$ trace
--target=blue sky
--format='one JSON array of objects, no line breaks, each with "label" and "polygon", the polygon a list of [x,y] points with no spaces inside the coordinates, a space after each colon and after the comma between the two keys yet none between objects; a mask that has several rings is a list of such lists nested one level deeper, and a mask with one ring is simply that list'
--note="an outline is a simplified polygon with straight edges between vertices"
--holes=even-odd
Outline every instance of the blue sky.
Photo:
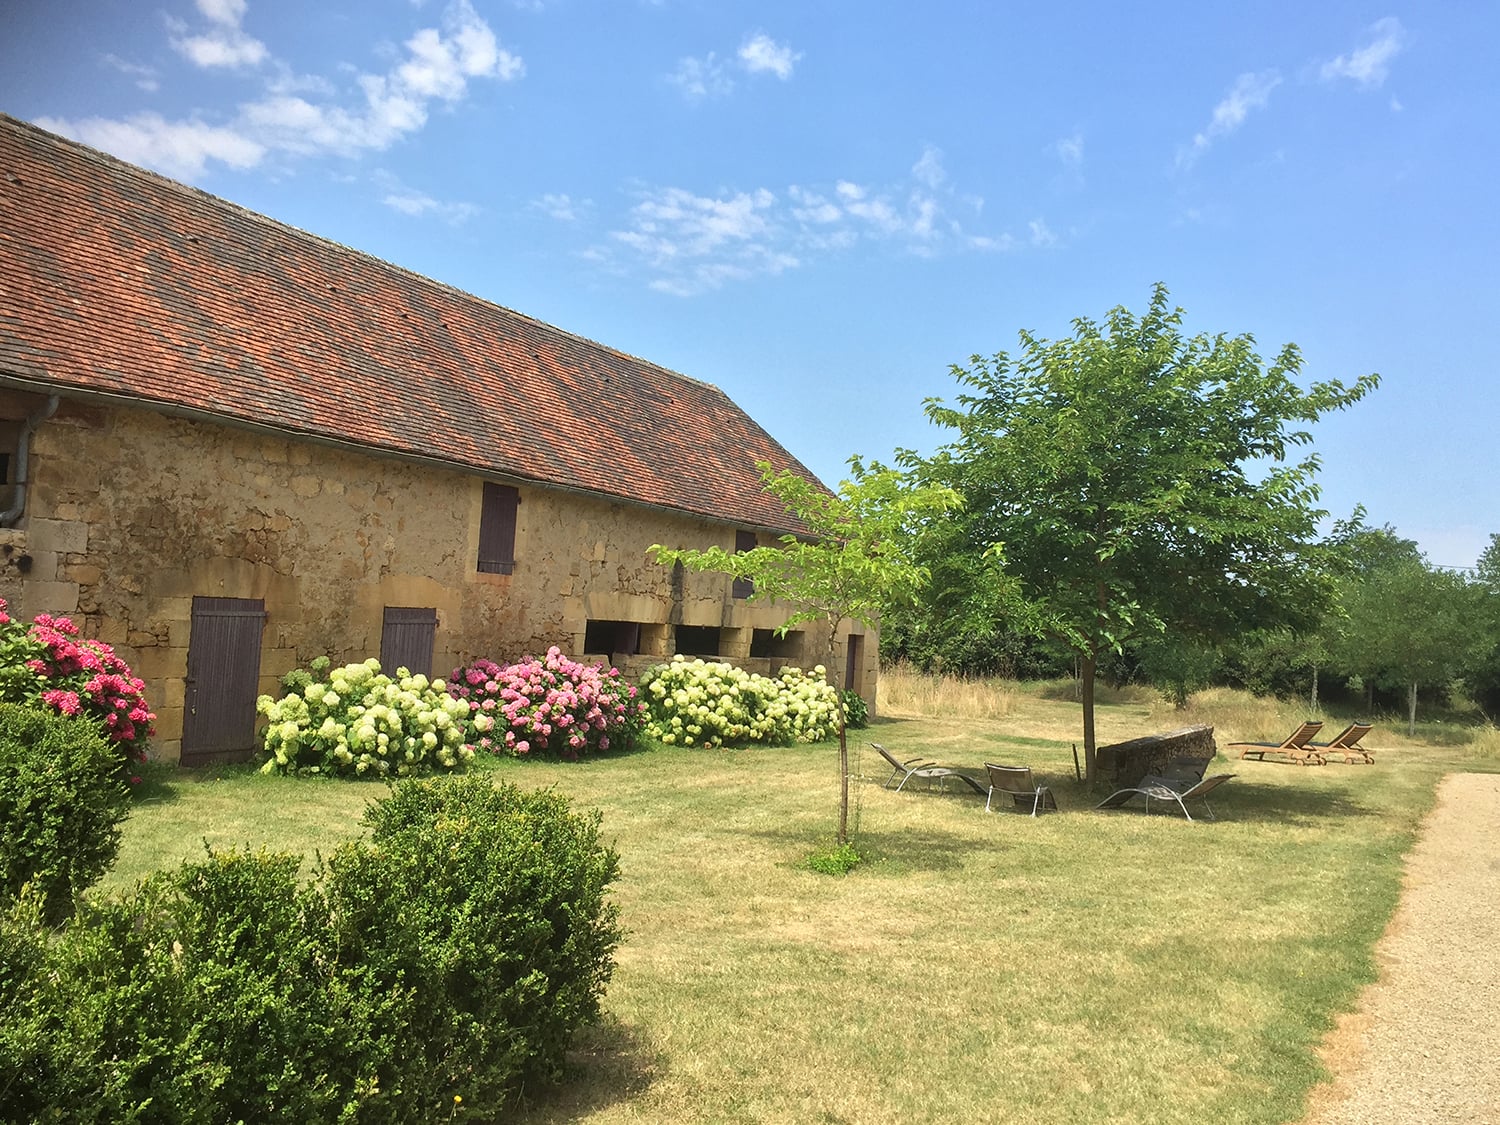
[{"label": "blue sky", "polygon": [[1120,303],[1142,311],[1158,279],[1187,311],[1189,331],[1251,332],[1268,358],[1289,340],[1304,349],[1307,380],[1381,372],[1375,395],[1316,427],[1324,506],[1340,517],[1357,505],[1421,544],[1434,564],[1469,566],[1500,526],[1496,369],[1500,323],[1500,84],[1493,75],[1500,6],[1486,3],[1074,3],[668,0],[6,0],[0,7],[0,108],[295,225],[721,387],[824,480],[838,481],[851,454],[888,460],[897,446],[929,451],[945,437],[926,423],[922,400],[956,393],[948,365],[1014,346],[1020,328],[1054,337]]}]

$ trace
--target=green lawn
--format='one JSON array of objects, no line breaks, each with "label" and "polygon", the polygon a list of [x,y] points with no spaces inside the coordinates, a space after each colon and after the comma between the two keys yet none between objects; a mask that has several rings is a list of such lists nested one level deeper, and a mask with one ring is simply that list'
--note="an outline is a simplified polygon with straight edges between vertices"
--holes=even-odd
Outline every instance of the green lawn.
[{"label": "green lawn", "polygon": [[[717,752],[665,749],[576,764],[499,762],[495,774],[524,786],[555,786],[583,806],[598,806],[623,858],[617,893],[628,932],[606,1000],[606,1023],[579,1036],[572,1080],[562,1089],[536,1092],[516,1122],[667,1122],[1288,1122],[1299,1118],[1307,1090],[1321,1075],[1315,1045],[1373,974],[1371,948],[1395,906],[1402,858],[1444,772],[1495,766],[1455,746],[1401,745],[1379,754],[1379,765],[1309,768],[1254,762],[1213,763],[1239,775],[1216,793],[1217,823],[1188,823],[1179,816],[1091,812],[1097,799],[1074,781],[1069,737],[1054,737],[1042,711],[1055,707],[1060,732],[1077,709],[1032,696],[1002,720],[890,718],[857,735],[908,757],[926,751],[952,765],[977,767],[989,757],[1030,763],[1053,783],[1063,812],[1038,818],[987,814],[972,792],[885,791],[880,760],[867,748],[858,755],[858,847],[869,860],[844,879],[818,875],[801,866],[808,853],[831,842],[837,783],[832,747]],[[232,769],[203,774],[154,771],[106,889],[212,845],[246,844],[324,852],[351,833],[379,786],[270,778]],[[1100,708],[1104,738],[1168,728],[1150,707],[1126,703]]]}]

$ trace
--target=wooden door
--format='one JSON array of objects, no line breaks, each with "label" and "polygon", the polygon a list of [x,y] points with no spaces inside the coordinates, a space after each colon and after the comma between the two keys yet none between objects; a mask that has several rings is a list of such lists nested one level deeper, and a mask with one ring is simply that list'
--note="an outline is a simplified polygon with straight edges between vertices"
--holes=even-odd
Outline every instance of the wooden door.
[{"label": "wooden door", "polygon": [[257,748],[255,728],[262,636],[266,616],[263,600],[198,596],[193,599],[187,670],[182,745],[182,764],[189,765],[208,761],[249,758]]}]

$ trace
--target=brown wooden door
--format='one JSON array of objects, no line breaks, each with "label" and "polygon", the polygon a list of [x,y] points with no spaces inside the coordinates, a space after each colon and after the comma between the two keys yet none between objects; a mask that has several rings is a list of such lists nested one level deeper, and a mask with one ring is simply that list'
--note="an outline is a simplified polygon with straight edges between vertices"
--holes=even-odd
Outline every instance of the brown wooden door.
[{"label": "brown wooden door", "polygon": [[207,761],[249,758],[257,748],[255,729],[262,633],[266,617],[263,600],[197,596],[193,598],[191,631],[188,652],[181,762],[186,766]]}]

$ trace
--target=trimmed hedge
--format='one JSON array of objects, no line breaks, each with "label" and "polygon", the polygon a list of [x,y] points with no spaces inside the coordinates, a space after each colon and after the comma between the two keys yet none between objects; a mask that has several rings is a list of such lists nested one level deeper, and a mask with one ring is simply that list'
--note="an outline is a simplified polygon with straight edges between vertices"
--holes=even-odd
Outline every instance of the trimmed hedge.
[{"label": "trimmed hedge", "polygon": [[120,776],[119,756],[91,721],[51,713],[20,704],[0,703],[0,899],[14,899],[29,881],[36,888],[44,921],[56,925],[71,913],[76,896],[99,879],[116,858],[121,836],[119,825],[130,809],[129,791]]},{"label": "trimmed hedge", "polygon": [[573,813],[560,795],[493,787],[478,777],[404,783],[367,813],[371,839],[342,846],[311,884],[297,880],[298,857],[265,853],[222,852],[144,881],[134,892],[85,909],[58,937],[48,938],[30,895],[0,918],[0,1096],[18,1120],[185,1122],[191,1121],[422,1122],[447,1119],[459,1096],[465,1110],[495,1114],[523,1085],[560,1076],[565,1047],[577,1026],[596,1017],[620,937],[617,907],[606,898],[619,858],[599,840],[599,815]]}]

